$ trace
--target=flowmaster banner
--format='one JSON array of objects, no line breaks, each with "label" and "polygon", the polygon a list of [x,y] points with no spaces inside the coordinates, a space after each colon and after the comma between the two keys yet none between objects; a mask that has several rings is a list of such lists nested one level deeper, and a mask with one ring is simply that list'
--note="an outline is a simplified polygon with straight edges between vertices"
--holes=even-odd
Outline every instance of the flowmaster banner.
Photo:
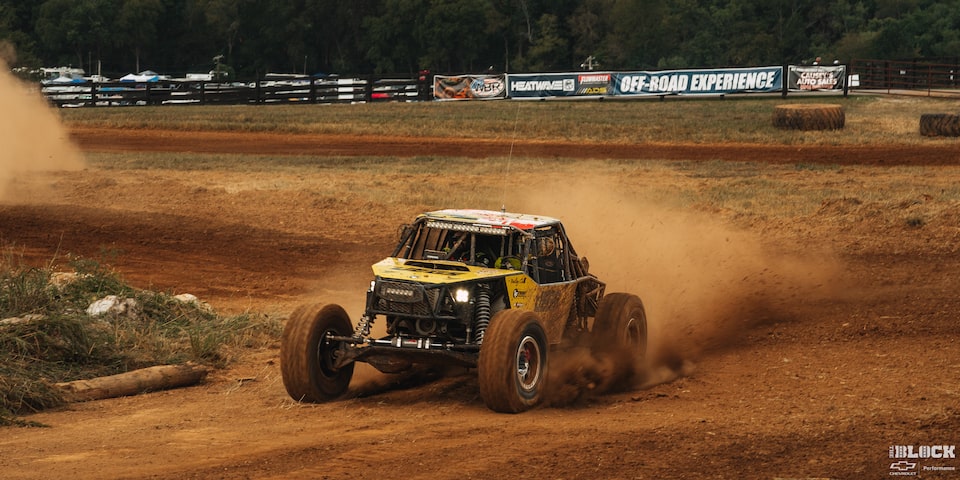
[{"label": "flowmaster banner", "polygon": [[614,94],[611,82],[614,74],[607,72],[595,72],[591,71],[576,73],[518,74],[508,74],[508,96],[514,98],[531,98],[581,96],[605,96]]},{"label": "flowmaster banner", "polygon": [[788,89],[795,91],[839,90],[844,88],[844,80],[846,76],[846,65],[835,65],[833,66],[789,66],[788,71]]},{"label": "flowmaster banner", "polygon": [[506,80],[505,75],[473,75],[451,76],[435,75],[434,80],[434,97],[439,100],[478,99],[493,99],[506,97]]},{"label": "flowmaster banner", "polygon": [[775,92],[782,91],[783,82],[783,67],[777,66],[738,68],[707,70],[638,71],[617,73],[613,74],[614,95],[631,96],[676,94],[674,95],[752,93]]}]

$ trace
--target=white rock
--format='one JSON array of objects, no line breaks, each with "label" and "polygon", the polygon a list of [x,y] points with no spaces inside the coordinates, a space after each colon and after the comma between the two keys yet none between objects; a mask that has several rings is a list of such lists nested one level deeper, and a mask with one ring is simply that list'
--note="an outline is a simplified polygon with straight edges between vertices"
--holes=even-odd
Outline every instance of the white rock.
[{"label": "white rock", "polygon": [[187,293],[177,295],[173,297],[183,303],[195,303],[200,304],[199,299],[194,295]]},{"label": "white rock", "polygon": [[134,314],[139,306],[136,300],[128,298],[126,299],[121,299],[115,295],[109,295],[92,303],[86,311],[89,316],[100,316],[108,313],[120,315],[123,314]]}]

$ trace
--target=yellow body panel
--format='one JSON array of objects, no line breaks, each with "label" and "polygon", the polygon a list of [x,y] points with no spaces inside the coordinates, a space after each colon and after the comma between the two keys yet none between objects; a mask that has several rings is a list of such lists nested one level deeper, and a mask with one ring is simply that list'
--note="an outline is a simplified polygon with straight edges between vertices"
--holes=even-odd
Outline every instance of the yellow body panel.
[{"label": "yellow body panel", "polygon": [[[432,284],[444,284],[499,277],[510,275],[523,276],[521,272],[517,271],[475,266],[469,266],[459,262],[449,261],[415,261],[389,257],[373,265],[374,274],[379,277],[397,280],[404,280]],[[440,267],[448,266],[452,268],[426,268],[419,265],[430,264]]]},{"label": "yellow body panel", "polygon": [[521,271],[466,265],[459,262],[434,260],[430,261],[411,260],[389,257],[373,265],[374,274],[380,278],[431,284],[450,284],[490,278],[503,277],[509,298],[510,304],[509,308],[536,312],[543,325],[550,343],[554,344],[560,342],[567,322],[572,314],[575,302],[577,281],[539,285],[531,278]]},{"label": "yellow body panel", "polygon": [[577,282],[569,282],[539,285],[526,275],[522,274],[505,278],[512,309],[529,310],[537,313],[546,331],[550,343],[557,343],[561,340],[566,324],[572,313],[576,292]]}]

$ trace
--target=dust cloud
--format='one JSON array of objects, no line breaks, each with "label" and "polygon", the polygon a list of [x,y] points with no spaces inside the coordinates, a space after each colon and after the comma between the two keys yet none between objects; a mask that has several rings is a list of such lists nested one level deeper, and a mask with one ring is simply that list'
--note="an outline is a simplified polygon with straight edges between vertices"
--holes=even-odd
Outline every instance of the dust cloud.
[{"label": "dust cloud", "polygon": [[527,193],[513,209],[561,217],[577,253],[587,258],[592,272],[607,284],[606,292],[626,292],[638,295],[644,303],[648,324],[648,348],[646,364],[631,366],[625,371],[617,366],[616,353],[578,352],[552,362],[554,393],[561,396],[560,402],[583,396],[586,390],[606,391],[640,388],[666,382],[688,374],[707,352],[742,343],[744,334],[761,324],[798,320],[805,305],[825,299],[834,290],[841,271],[839,261],[829,251],[780,251],[756,233],[736,229],[718,217],[702,212],[659,205],[626,195],[585,180],[565,192]]},{"label": "dust cloud", "polygon": [[[637,294],[644,303],[648,326],[647,356],[641,364],[633,364],[631,354],[613,350],[605,352],[579,347],[552,356],[545,404],[552,407],[564,407],[604,393],[637,390],[668,382],[693,373],[698,363],[708,361],[708,353],[745,344],[747,335],[761,325],[802,320],[806,306],[831,298],[842,280],[840,261],[829,251],[805,247],[803,251],[779,245],[755,232],[738,229],[718,216],[692,209],[660,205],[633,194],[619,193],[613,189],[597,187],[610,179],[599,181],[584,180],[565,191],[538,192],[527,188],[518,198],[508,199],[509,210],[551,215],[562,219],[577,253],[588,259],[591,271],[607,284],[607,293],[622,292]],[[359,369],[350,390],[357,396],[426,383],[436,378],[436,372],[427,371],[405,376],[391,376]]]},{"label": "dust cloud", "polygon": [[83,168],[84,163],[78,149],[69,140],[67,131],[52,108],[44,101],[36,88],[21,81],[12,75],[4,60],[0,58],[0,121],[0,139],[2,143],[0,154],[0,200],[25,201],[33,198],[10,198],[23,197],[24,193],[13,195],[9,192],[11,184],[16,181],[30,180],[31,176],[39,172],[63,170],[78,170]]}]

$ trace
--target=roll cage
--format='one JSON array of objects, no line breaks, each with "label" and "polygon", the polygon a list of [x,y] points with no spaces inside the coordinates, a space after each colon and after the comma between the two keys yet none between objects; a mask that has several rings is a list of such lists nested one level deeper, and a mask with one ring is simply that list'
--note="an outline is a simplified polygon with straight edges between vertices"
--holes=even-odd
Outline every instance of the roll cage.
[{"label": "roll cage", "polygon": [[546,284],[573,281],[585,276],[587,272],[568,239],[562,225],[558,222],[547,223],[527,229],[522,229],[509,225],[487,225],[464,223],[421,216],[412,224],[401,226],[400,238],[392,256],[408,260],[461,262],[470,265],[501,269],[521,270],[539,284]]}]

